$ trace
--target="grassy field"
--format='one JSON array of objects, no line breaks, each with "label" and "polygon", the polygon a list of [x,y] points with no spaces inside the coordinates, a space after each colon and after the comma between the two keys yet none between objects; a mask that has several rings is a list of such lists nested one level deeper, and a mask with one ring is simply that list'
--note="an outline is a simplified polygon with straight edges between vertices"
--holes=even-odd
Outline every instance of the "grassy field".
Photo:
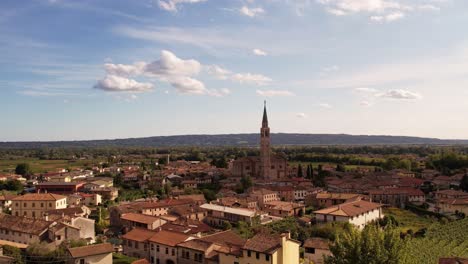
[{"label": "grassy field", "polygon": [[50,160],[28,159],[19,159],[15,160],[0,160],[0,172],[14,172],[17,164],[24,163],[28,163],[31,167],[34,173],[38,173],[54,171],[60,168],[71,169],[76,168],[80,168],[93,165],[99,162],[98,160]]},{"label": "grassy field", "polygon": [[423,228],[426,228],[439,221],[429,217],[420,216],[410,211],[392,207],[390,208],[384,208],[383,213],[387,216],[392,216],[396,219],[399,224],[399,228],[401,232],[405,232],[410,229],[415,232]]}]

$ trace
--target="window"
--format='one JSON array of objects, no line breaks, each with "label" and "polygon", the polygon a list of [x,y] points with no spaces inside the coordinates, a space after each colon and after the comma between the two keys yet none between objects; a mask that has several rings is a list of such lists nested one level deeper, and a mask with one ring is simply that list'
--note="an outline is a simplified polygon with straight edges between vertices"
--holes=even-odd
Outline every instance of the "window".
[{"label": "window", "polygon": [[85,259],[80,259],[80,264],[85,264]]},{"label": "window", "polygon": [[159,252],[160,250],[159,245],[156,246],[156,251]]},{"label": "window", "polygon": [[315,248],[305,248],[305,252],[311,254],[315,254]]},{"label": "window", "polygon": [[154,250],[154,244],[151,244],[151,250]]},{"label": "window", "polygon": [[160,264],[160,259],[158,257],[156,260],[156,264]]},{"label": "window", "polygon": [[165,254],[169,254],[169,250],[167,246],[165,249]]},{"label": "window", "polygon": [[41,203],[41,207],[44,207],[44,203]]},{"label": "window", "polygon": [[265,254],[265,260],[268,261],[270,260],[270,255],[269,254]]},{"label": "window", "polygon": [[27,207],[27,203],[24,203],[24,207]]},{"label": "window", "polygon": [[33,201],[32,206],[33,207],[35,207],[35,203]]},{"label": "window", "polygon": [[256,259],[259,259],[260,257],[260,253],[256,252]]},{"label": "window", "polygon": [[174,247],[171,251],[171,255],[174,256],[175,256],[175,251]]},{"label": "window", "polygon": [[150,258],[150,263],[153,264],[154,264],[154,258],[152,255]]},{"label": "window", "polygon": [[49,203],[49,207],[52,207],[52,203]]},{"label": "window", "polygon": [[34,218],[36,216],[34,210],[32,213],[32,217]]},{"label": "window", "polygon": [[247,254],[249,258],[250,256],[251,258],[251,251],[249,249]]}]

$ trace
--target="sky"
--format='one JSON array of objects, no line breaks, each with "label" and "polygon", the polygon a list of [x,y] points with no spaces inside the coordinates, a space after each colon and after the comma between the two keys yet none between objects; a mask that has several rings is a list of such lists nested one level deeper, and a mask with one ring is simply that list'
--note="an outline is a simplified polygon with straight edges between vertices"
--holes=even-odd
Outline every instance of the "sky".
[{"label": "sky", "polygon": [[0,141],[30,141],[104,139],[168,135],[199,134],[252,133],[259,131],[264,99],[267,103],[271,132],[350,134],[361,135],[399,135],[468,140],[468,1],[462,0],[140,0],[136,1],[110,0],[38,0],[32,1],[2,0],[0,7]]}]

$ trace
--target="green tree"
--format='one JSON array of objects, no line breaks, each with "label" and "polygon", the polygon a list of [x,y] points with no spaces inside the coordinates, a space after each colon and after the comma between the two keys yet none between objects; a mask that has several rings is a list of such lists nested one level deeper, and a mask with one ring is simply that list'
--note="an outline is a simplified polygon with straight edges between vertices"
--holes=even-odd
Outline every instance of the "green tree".
[{"label": "green tree", "polygon": [[325,258],[325,264],[346,264],[350,263],[355,264],[379,264],[383,263],[388,264],[397,264],[401,263],[400,256],[404,248],[404,241],[401,239],[397,230],[390,226],[382,230],[376,225],[367,225],[364,230],[360,231],[353,227],[348,228],[338,236],[335,242],[329,247],[333,255]]},{"label": "green tree", "polygon": [[237,224],[237,231],[240,236],[246,239],[250,238],[254,235],[253,231],[249,225],[249,224],[243,221],[239,221]]},{"label": "green tree", "polygon": [[21,163],[17,165],[15,169],[15,173],[20,175],[24,176],[32,174],[32,171],[29,164],[27,163]]},{"label": "green tree", "polygon": [[303,176],[303,171],[302,166],[299,162],[297,173],[297,177],[298,177],[302,178]]},{"label": "green tree", "polygon": [[245,191],[251,187],[252,187],[253,184],[252,179],[250,176],[243,176],[241,179],[241,186],[243,191]]},{"label": "green tree", "polygon": [[312,165],[309,164],[307,167],[306,174],[306,178],[308,179],[312,179],[312,175],[313,171],[312,169]]},{"label": "green tree", "polygon": [[468,192],[468,175],[466,172],[465,174],[461,180],[460,183],[460,189],[466,192]]},{"label": "green tree", "polygon": [[3,254],[10,257],[14,258],[13,264],[23,264],[24,262],[24,261],[21,254],[21,250],[18,248],[8,245],[3,245]]},{"label": "green tree", "polygon": [[223,224],[223,230],[228,230],[232,229],[232,225],[231,224],[229,221],[224,221]]}]

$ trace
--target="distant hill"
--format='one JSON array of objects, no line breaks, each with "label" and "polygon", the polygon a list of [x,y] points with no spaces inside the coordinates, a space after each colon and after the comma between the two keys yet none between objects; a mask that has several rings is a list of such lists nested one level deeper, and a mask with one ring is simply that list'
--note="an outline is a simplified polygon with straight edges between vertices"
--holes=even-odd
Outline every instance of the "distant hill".
[{"label": "distant hill", "polygon": [[[38,148],[47,147],[51,148],[56,147],[101,147],[112,146],[127,147],[131,146],[138,147],[203,146],[256,146],[259,142],[259,134],[234,134],[212,135],[189,135],[167,136],[159,136],[139,138],[116,139],[102,140],[66,141],[32,142],[0,142],[0,148]],[[468,144],[468,140],[444,140],[433,138],[429,138],[398,136],[381,136],[359,135],[335,134],[305,134],[283,133],[272,134],[272,144],[277,145],[453,145]]]}]

